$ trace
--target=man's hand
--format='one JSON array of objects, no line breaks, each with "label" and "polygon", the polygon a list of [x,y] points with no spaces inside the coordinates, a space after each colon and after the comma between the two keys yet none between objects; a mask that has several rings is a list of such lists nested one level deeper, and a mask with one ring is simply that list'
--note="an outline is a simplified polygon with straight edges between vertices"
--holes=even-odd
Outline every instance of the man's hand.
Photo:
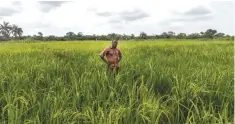
[{"label": "man's hand", "polygon": [[101,60],[102,59],[107,65],[108,63],[103,56],[100,56]]},{"label": "man's hand", "polygon": [[120,56],[118,62],[120,62],[122,58],[122,56]]}]

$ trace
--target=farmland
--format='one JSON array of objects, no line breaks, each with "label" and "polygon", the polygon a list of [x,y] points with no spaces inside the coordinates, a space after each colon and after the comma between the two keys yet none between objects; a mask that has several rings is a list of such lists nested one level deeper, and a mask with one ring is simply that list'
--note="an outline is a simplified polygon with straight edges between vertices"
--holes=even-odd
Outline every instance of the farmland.
[{"label": "farmland", "polygon": [[110,42],[100,41],[72,41],[74,42],[49,42],[27,43],[11,42],[13,43],[0,43],[0,123],[38,123],[55,124],[59,123],[94,124],[100,123],[104,124],[119,123],[123,124],[146,123],[154,124],[159,123],[195,123],[199,124],[218,123],[232,123],[234,115],[234,67],[233,63],[234,57],[234,45],[233,41],[124,41],[120,41],[118,46],[121,50],[123,54],[123,58],[120,64],[122,68],[115,79],[106,73],[106,66],[99,57],[99,53],[110,44]]}]

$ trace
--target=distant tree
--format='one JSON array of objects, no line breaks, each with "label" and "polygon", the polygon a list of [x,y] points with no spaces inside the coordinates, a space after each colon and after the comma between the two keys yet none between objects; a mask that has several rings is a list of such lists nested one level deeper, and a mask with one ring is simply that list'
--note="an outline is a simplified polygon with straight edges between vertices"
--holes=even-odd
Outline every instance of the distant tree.
[{"label": "distant tree", "polygon": [[205,36],[205,32],[201,32],[203,31],[199,32],[200,36],[200,38],[207,38]]},{"label": "distant tree", "polygon": [[53,35],[49,35],[48,38],[49,41],[58,40],[55,38],[57,37]]},{"label": "distant tree", "polygon": [[118,36],[117,35],[116,33],[112,33],[111,36],[112,39],[114,39]]},{"label": "distant tree", "polygon": [[224,36],[224,39],[227,40],[234,40],[234,36],[231,36],[227,34],[227,35]]},{"label": "distant tree", "polygon": [[10,36],[10,33],[12,29],[12,27],[9,22],[5,22],[4,20],[3,24],[0,24],[0,31],[3,36],[7,38],[11,37]]},{"label": "distant tree", "polygon": [[33,37],[29,35],[25,36],[21,36],[22,39],[33,39]]},{"label": "distant tree", "polygon": [[87,36],[83,35],[83,33],[82,32],[78,32],[76,36],[76,40],[88,40],[89,39],[89,35],[85,35]]},{"label": "distant tree", "polygon": [[5,37],[0,35],[0,41],[7,41],[10,40]]},{"label": "distant tree", "polygon": [[205,37],[212,39],[213,39],[215,35],[217,32],[217,31],[212,29],[208,29],[205,33],[205,35],[204,33]]},{"label": "distant tree", "polygon": [[225,34],[223,33],[218,33],[214,35],[217,37],[224,37]]},{"label": "distant tree", "polygon": [[204,32],[200,32],[200,34],[202,37],[206,34]]},{"label": "distant tree", "polygon": [[17,39],[18,31],[18,26],[14,24],[13,23],[11,30],[11,32],[15,39],[16,37]]},{"label": "distant tree", "polygon": [[38,35],[41,37],[43,37],[43,33],[42,32],[38,32]]},{"label": "distant tree", "polygon": [[179,33],[176,37],[179,39],[185,39],[186,37],[186,33]]},{"label": "distant tree", "polygon": [[163,32],[161,35],[161,38],[166,39],[164,38],[169,38],[169,36],[167,32]]},{"label": "distant tree", "polygon": [[[67,32],[65,36],[61,37],[59,37],[52,35],[45,37],[43,37],[43,33],[42,32],[38,32],[38,35],[28,36],[22,36],[23,34],[23,29],[14,24],[12,25],[11,26],[9,22],[5,22],[5,21],[1,24],[0,25],[0,40],[9,40],[11,37],[12,35],[16,40],[17,38],[22,39],[20,38],[26,39],[28,38],[38,40],[59,40],[63,41],[68,40],[108,40],[119,39],[124,40],[135,39],[135,35],[133,34],[128,35],[126,34],[122,34],[112,33],[105,35],[94,35],[96,34],[90,35],[85,35],[81,32],[79,32],[76,34],[70,31],[71,32]],[[184,39],[197,39],[206,38],[213,39],[217,38],[219,39],[234,40],[234,36],[226,35],[227,34],[221,32],[217,33],[217,31],[213,29],[209,29],[204,32],[194,33],[193,33],[186,35],[186,33],[180,33],[176,35],[175,32],[172,31],[164,32],[161,34],[152,34],[148,36],[145,32],[141,31],[138,37],[137,35],[137,38],[142,39],[161,39],[159,38],[167,39],[171,38]]]},{"label": "distant tree", "polygon": [[113,39],[119,40],[124,38],[123,35],[119,34],[116,34],[116,37]]},{"label": "distant tree", "polygon": [[122,36],[123,40],[128,40],[128,35],[124,34]]},{"label": "distant tree", "polygon": [[131,39],[134,39],[135,37],[135,35],[133,34],[131,34]]},{"label": "distant tree", "polygon": [[92,36],[92,40],[97,40],[97,38],[96,34],[93,34]]},{"label": "distant tree", "polygon": [[105,35],[102,35],[97,37],[99,38],[97,39],[102,40],[109,40],[109,37]]},{"label": "distant tree", "polygon": [[156,33],[155,37],[156,39],[160,39],[161,37],[161,35],[157,35]]},{"label": "distant tree", "polygon": [[38,38],[36,39],[40,40],[43,40],[43,33],[42,32],[38,32]]},{"label": "distant tree", "polygon": [[156,35],[154,34],[150,35],[149,36],[148,34],[147,39],[155,39],[156,37]]},{"label": "distant tree", "polygon": [[173,38],[175,35],[176,34],[172,31],[168,31],[168,33],[167,33],[169,38]]},{"label": "distant tree", "polygon": [[198,33],[193,33],[188,35],[188,39],[196,39],[200,38],[200,34]]},{"label": "distant tree", "polygon": [[70,31],[71,32],[67,32],[65,38],[67,38],[69,40],[75,40],[76,38],[76,34],[75,33]]},{"label": "distant tree", "polygon": [[115,33],[111,33],[107,35],[108,38],[112,40],[117,38],[118,36],[119,35]]},{"label": "distant tree", "polygon": [[32,38],[32,39],[37,40],[38,40],[38,36],[34,34]]},{"label": "distant tree", "polygon": [[140,32],[140,38],[142,39],[146,39],[147,38],[147,34],[144,32]]},{"label": "distant tree", "polygon": [[84,36],[83,35],[83,33],[82,32],[78,32],[77,36],[80,37]]},{"label": "distant tree", "polygon": [[23,34],[23,29],[22,28],[18,28],[17,30],[17,34],[20,39],[21,39],[21,38]]},{"label": "distant tree", "polygon": [[67,32],[66,35],[67,36],[69,37],[76,36],[74,32]]}]

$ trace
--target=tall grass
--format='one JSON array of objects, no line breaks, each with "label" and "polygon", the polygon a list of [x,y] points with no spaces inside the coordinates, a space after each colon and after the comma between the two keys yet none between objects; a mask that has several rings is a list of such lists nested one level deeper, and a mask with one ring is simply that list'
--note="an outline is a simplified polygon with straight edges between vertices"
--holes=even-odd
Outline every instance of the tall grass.
[{"label": "tall grass", "polygon": [[167,123],[175,124],[190,123],[204,124],[213,123],[232,123],[234,114],[233,68],[233,42],[218,41],[216,42],[164,42],[120,42],[119,48],[121,49],[124,55],[121,65],[121,69],[118,75],[114,78],[106,73],[106,66],[100,59],[98,55],[110,42],[64,42],[42,43],[0,43],[0,123],[5,124],[38,123],[55,124],[59,123],[90,124],[98,124],[96,123],[109,124],[117,123],[126,124],[140,124],[144,123],[148,124]]}]

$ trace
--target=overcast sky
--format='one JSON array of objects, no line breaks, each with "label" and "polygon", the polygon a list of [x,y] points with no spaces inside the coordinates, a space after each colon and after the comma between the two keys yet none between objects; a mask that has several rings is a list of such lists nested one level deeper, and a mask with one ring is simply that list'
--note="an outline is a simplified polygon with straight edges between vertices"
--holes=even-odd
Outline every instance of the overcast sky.
[{"label": "overcast sky", "polygon": [[83,34],[103,34],[112,33],[129,34],[133,33],[137,35],[142,31],[146,32],[148,34],[161,34],[162,32],[173,31],[177,33],[184,32],[189,33],[205,31],[209,28],[215,29],[219,32],[223,32],[230,35],[234,34],[234,0],[166,0],[89,0],[65,1],[37,1],[29,0],[15,1],[1,0],[0,9],[0,23],[7,21],[13,24],[17,24],[18,26],[23,28],[24,35],[30,35],[37,34],[37,32],[41,32],[45,35],[55,35],[62,36],[66,34],[66,32],[71,31],[77,34],[79,32],[83,32]]}]

